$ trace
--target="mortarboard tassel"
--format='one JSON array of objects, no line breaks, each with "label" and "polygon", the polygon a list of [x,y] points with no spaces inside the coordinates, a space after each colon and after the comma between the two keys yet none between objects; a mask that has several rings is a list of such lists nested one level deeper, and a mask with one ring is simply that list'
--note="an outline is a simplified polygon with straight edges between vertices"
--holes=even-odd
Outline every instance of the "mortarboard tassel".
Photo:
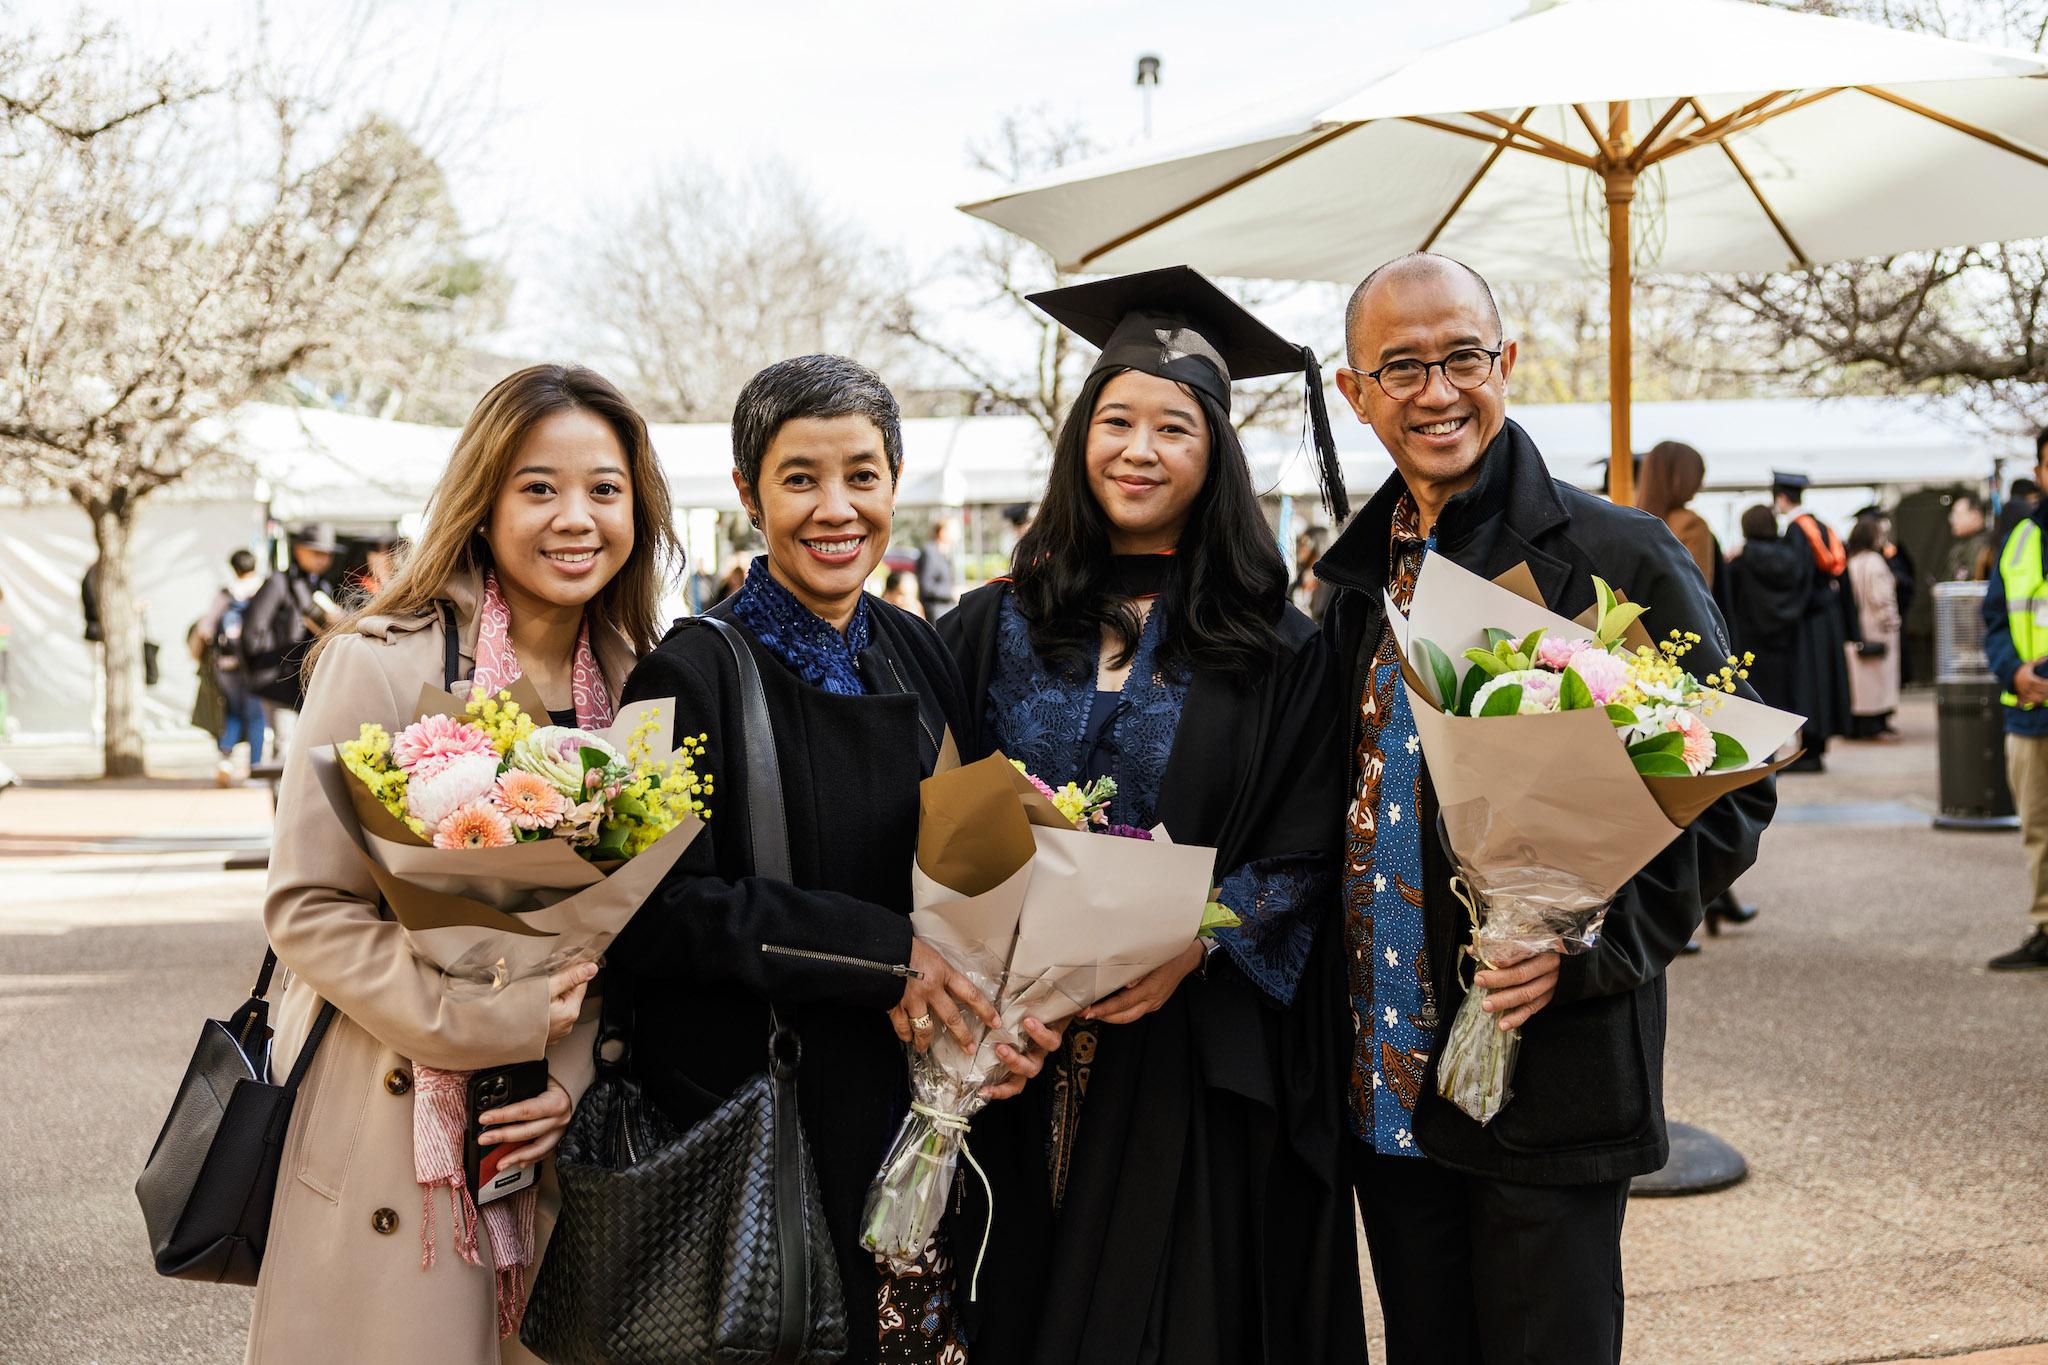
[{"label": "mortarboard tassel", "polygon": [[1329,422],[1318,360],[1312,348],[1305,345],[1300,347],[1304,368],[1309,426],[1319,463],[1319,477],[1325,506],[1335,524],[1342,525],[1350,510],[1340,463]]}]

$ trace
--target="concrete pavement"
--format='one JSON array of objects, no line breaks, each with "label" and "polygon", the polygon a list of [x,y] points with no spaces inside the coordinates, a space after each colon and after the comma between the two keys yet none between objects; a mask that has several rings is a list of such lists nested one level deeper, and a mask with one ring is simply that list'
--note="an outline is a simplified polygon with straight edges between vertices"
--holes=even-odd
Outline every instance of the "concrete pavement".
[{"label": "concrete pavement", "polygon": [[[1748,1181],[1714,1196],[1633,1202],[1627,1225],[1628,1360],[1642,1365],[1972,1359],[1983,1365],[2048,1365],[2048,1227],[2040,1213],[2048,1129],[2048,975],[1991,976],[1981,963],[2025,934],[2018,837],[1933,831],[1932,705],[1918,699],[1902,714],[1909,741],[1892,747],[1837,746],[1828,775],[1783,780],[1784,813],[1742,891],[1764,914],[1673,967],[1668,1110],[1733,1142],[1752,1163]],[[261,956],[261,873],[226,873],[204,842],[259,833],[269,814],[265,793],[190,783],[33,785],[0,795],[0,1059],[14,1091],[0,1111],[0,1147],[15,1159],[0,1210],[0,1338],[6,1359],[125,1362],[238,1359],[248,1291],[155,1279],[130,1188],[204,1017],[240,1002]]]}]

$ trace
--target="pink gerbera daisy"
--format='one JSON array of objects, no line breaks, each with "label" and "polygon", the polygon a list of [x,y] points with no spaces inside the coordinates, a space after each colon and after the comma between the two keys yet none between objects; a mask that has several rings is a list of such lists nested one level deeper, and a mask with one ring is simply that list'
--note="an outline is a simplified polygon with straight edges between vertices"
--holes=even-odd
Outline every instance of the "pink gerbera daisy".
[{"label": "pink gerbera daisy", "polygon": [[512,828],[505,815],[487,801],[476,801],[458,808],[445,817],[435,831],[433,843],[436,848],[494,848],[510,846],[516,841]]},{"label": "pink gerbera daisy", "polygon": [[477,754],[497,755],[493,740],[480,729],[461,719],[444,715],[425,717],[404,729],[392,742],[392,760],[414,778],[430,777],[456,758]]},{"label": "pink gerbera daisy", "polygon": [[554,828],[568,811],[568,801],[545,779],[528,771],[510,770],[499,778],[491,794],[491,800],[513,825],[526,830]]},{"label": "pink gerbera daisy", "polygon": [[1705,772],[1711,765],[1716,755],[1716,745],[1711,731],[1703,719],[1690,711],[1678,710],[1667,722],[1666,731],[1675,731],[1684,735],[1684,745],[1681,756],[1689,771],[1695,775]]}]

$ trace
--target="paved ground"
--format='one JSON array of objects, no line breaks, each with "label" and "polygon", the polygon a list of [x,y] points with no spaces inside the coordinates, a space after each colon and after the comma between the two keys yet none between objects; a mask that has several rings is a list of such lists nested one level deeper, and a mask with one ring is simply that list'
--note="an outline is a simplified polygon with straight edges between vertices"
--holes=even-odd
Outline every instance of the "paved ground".
[{"label": "paved ground", "polygon": [[[1751,1179],[1716,1196],[1633,1203],[1628,1219],[1629,1361],[1647,1365],[1903,1360],[1982,1353],[1978,1365],[2048,1365],[2048,1224],[2040,1214],[2048,1159],[2048,974],[1998,978],[1980,965],[2024,934],[2017,837],[1935,832],[1926,821],[1933,808],[1932,707],[1909,702],[1905,745],[1843,749],[1828,775],[1784,780],[1785,813],[1742,891],[1765,912],[1675,968],[1667,1079],[1671,1114],[1718,1132],[1749,1156]],[[14,1084],[0,1127],[12,1171],[0,1209],[0,1356],[10,1360],[135,1362],[236,1360],[248,1293],[154,1279],[130,1188],[203,1017],[241,1000],[260,955],[260,873],[229,873],[197,846],[260,834],[269,810],[263,793],[193,782],[32,786],[0,794],[0,1069]],[[51,777],[91,757],[0,749],[0,761]],[[205,750],[152,752],[160,771],[204,775]]]}]

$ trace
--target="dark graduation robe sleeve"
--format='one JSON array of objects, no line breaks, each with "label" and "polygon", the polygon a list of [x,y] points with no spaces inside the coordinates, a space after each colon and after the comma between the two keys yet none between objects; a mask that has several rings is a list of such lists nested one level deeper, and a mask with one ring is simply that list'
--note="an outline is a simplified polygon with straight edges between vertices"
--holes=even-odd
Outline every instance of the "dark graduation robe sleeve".
[{"label": "dark graduation robe sleeve", "polygon": [[1322,638],[1296,617],[1287,622],[1293,653],[1271,685],[1261,688],[1253,769],[1245,795],[1235,804],[1219,847],[1221,902],[1240,916],[1240,926],[1217,931],[1221,949],[1277,1005],[1290,1005],[1310,954],[1322,909],[1336,887],[1337,827],[1329,813],[1341,805],[1343,773],[1340,718],[1334,702],[1333,673]]},{"label": "dark graduation robe sleeve", "polygon": [[907,916],[840,892],[808,889],[748,873],[743,747],[733,739],[743,733],[740,705],[724,643],[708,629],[680,629],[635,667],[624,688],[622,704],[650,698],[675,698],[675,714],[708,736],[698,768],[712,776],[711,819],[617,938],[608,955],[642,975],[685,983],[736,983],[764,999],[888,1008],[902,996],[903,982],[891,973],[856,969],[762,951],[763,943],[842,955],[880,963],[907,964],[912,934]]}]

